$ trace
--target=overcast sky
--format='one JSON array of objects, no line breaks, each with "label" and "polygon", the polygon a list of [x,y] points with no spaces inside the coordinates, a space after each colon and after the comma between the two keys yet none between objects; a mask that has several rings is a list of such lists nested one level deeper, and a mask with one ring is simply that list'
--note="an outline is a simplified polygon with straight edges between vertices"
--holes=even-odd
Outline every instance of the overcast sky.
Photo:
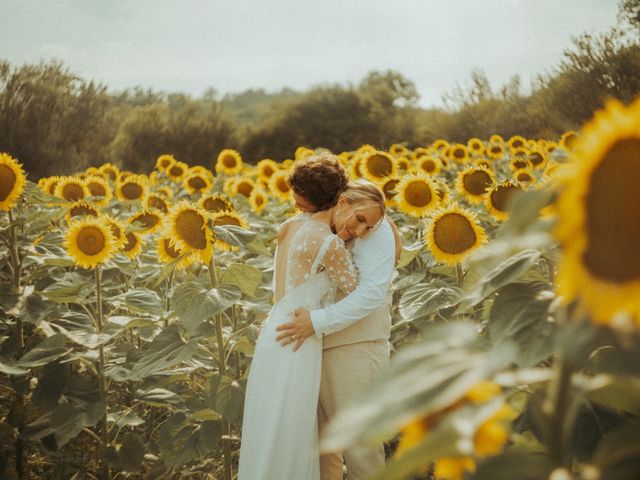
[{"label": "overcast sky", "polygon": [[560,61],[563,49],[571,45],[571,37],[584,32],[603,32],[616,24],[617,0],[174,0],[0,0],[1,35],[0,56],[15,65],[53,59],[62,60],[75,74],[105,83],[112,91],[138,85],[164,91],[182,91],[198,96],[211,86],[222,95],[257,87],[273,91],[286,86],[299,90],[328,83],[356,84],[371,70],[395,69],[415,83],[421,96],[420,105],[441,105],[441,96],[457,84],[468,84],[472,69],[483,69],[496,89],[514,75],[520,75],[526,87],[535,75],[549,71]]}]

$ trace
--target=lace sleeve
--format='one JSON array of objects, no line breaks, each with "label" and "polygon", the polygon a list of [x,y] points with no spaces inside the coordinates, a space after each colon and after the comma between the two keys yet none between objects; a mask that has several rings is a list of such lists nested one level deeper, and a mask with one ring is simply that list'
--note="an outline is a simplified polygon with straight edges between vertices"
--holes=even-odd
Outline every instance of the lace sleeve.
[{"label": "lace sleeve", "polygon": [[341,291],[345,294],[349,294],[357,287],[359,279],[359,274],[350,254],[346,248],[344,242],[337,236],[330,241],[320,265],[326,270],[332,280]]}]

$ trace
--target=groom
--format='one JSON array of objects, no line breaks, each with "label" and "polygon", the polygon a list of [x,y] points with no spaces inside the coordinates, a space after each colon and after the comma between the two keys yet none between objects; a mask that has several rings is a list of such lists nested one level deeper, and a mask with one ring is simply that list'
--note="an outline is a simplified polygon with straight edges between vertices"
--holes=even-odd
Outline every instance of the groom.
[{"label": "groom", "polygon": [[[390,285],[401,242],[394,224],[385,217],[379,226],[365,237],[355,240],[352,251],[354,261],[359,271],[359,283],[356,289],[337,303],[309,312],[300,308],[295,311],[293,320],[276,328],[281,332],[277,338],[284,346],[296,340],[296,350],[306,338],[314,334],[323,338],[323,358],[318,415],[320,433],[325,425],[356,396],[389,362],[389,341],[391,324],[390,307]],[[355,446],[339,454],[327,454],[320,457],[321,480],[343,480],[342,459],[346,465],[349,480],[367,479],[385,463],[384,447],[381,443],[377,448]],[[297,207],[310,212],[315,208],[293,190]]]}]

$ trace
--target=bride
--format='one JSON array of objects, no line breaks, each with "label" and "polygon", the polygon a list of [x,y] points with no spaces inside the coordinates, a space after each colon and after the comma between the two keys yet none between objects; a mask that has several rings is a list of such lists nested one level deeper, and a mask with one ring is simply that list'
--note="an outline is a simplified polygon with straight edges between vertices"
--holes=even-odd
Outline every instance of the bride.
[{"label": "bride", "polygon": [[284,222],[279,229],[274,264],[274,281],[275,303],[257,341],[248,380],[244,409],[238,480],[316,480],[320,479],[317,421],[317,410],[322,359],[322,339],[314,336],[307,339],[295,354],[292,346],[284,348],[276,340],[278,324],[289,321],[295,308],[315,309],[332,302],[337,289],[348,295],[358,284],[358,273],[343,242],[364,235],[378,224],[384,216],[384,194],[371,183],[347,183],[347,174],[332,155],[323,154],[311,158],[296,167],[290,179],[298,205],[313,211],[309,206],[318,206],[319,212],[298,215]]}]

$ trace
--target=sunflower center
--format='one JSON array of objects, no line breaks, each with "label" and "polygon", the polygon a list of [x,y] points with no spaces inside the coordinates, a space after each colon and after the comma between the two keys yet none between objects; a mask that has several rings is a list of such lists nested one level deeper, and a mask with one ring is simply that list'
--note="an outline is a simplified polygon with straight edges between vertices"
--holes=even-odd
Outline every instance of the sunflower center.
[{"label": "sunflower center", "polygon": [[64,185],[62,191],[62,195],[64,199],[73,202],[84,198],[84,193],[83,189],[79,184],[73,183],[69,183]]},{"label": "sunflower center", "polygon": [[103,173],[104,173],[114,182],[117,176],[115,170],[108,168],[106,169],[105,169]]},{"label": "sunflower center", "polygon": [[4,165],[0,165],[0,201],[3,201],[8,198],[9,195],[12,191],[17,181],[17,177],[13,171],[9,166],[2,164]]},{"label": "sunflower center", "polygon": [[491,153],[496,154],[501,154],[502,152],[502,147],[498,145],[491,147]]},{"label": "sunflower center", "polygon": [[143,225],[144,229],[149,229],[155,226],[160,220],[160,219],[157,215],[150,213],[140,214],[135,217],[134,221],[139,222]]},{"label": "sunflower center", "polygon": [[85,215],[88,215],[96,217],[98,216],[97,212],[92,208],[87,206],[81,205],[79,206],[75,206],[70,209],[70,216],[73,217]]},{"label": "sunflower center", "polygon": [[238,183],[237,188],[237,192],[245,196],[245,197],[249,197],[250,196],[253,189],[253,185],[248,182],[242,182],[242,181]]},{"label": "sunflower center", "polygon": [[454,150],[453,154],[455,158],[460,159],[465,157],[465,152],[464,150],[459,148],[459,149]]},{"label": "sunflower center", "polygon": [[80,230],[77,236],[76,243],[79,250],[84,254],[88,256],[93,256],[103,251],[106,244],[106,239],[101,229],[93,226],[86,226]]},{"label": "sunflower center", "polygon": [[131,200],[139,199],[142,195],[144,189],[139,185],[135,183],[127,183],[122,186],[121,190],[122,194],[126,199]]},{"label": "sunflower center", "polygon": [[528,165],[527,161],[523,159],[517,159],[513,161],[513,166],[517,169],[526,168]]},{"label": "sunflower center", "polygon": [[228,203],[223,200],[218,198],[208,198],[204,201],[203,205],[206,210],[213,212],[217,212],[223,210],[229,209]]},{"label": "sunflower center", "polygon": [[287,182],[284,178],[278,178],[277,183],[276,181],[276,186],[278,190],[284,193],[288,193],[290,189],[289,185]]},{"label": "sunflower center", "polygon": [[490,175],[486,172],[482,170],[475,170],[463,176],[463,184],[466,191],[472,195],[477,196],[481,196],[486,190],[486,189],[492,185],[492,181]]},{"label": "sunflower center", "polygon": [[198,191],[206,187],[206,183],[201,177],[197,176],[193,177],[191,177],[188,182],[191,187],[195,190]]},{"label": "sunflower center", "polygon": [[516,140],[512,142],[512,148],[519,148],[523,146],[525,144],[520,140]]},{"label": "sunflower center", "polygon": [[543,162],[544,158],[540,153],[536,152],[535,152],[531,154],[530,153],[529,160],[533,166],[537,166],[541,164]]},{"label": "sunflower center", "polygon": [[614,281],[640,281],[640,257],[637,246],[640,238],[640,202],[638,202],[638,188],[640,184],[640,139],[626,139],[615,144],[606,154],[591,176],[586,203],[586,226],[588,238],[587,245],[583,258],[587,267],[595,276]]},{"label": "sunflower center", "polygon": [[476,244],[477,236],[469,220],[465,216],[458,213],[447,213],[436,221],[434,229],[434,239],[435,243],[439,249],[449,254],[459,254],[465,252]]},{"label": "sunflower center", "polygon": [[88,187],[90,191],[92,196],[106,196],[106,191],[104,187],[100,184],[95,182],[88,183]]},{"label": "sunflower center", "polygon": [[155,208],[162,211],[166,214],[168,212],[168,208],[165,202],[160,198],[156,196],[153,196],[149,198],[148,205],[150,208]]},{"label": "sunflower center", "polygon": [[394,190],[397,185],[400,181],[395,179],[393,180],[387,181],[383,187],[383,189],[385,196],[388,200],[391,200],[396,194],[397,196],[397,191]]},{"label": "sunflower center", "polygon": [[169,173],[170,175],[174,177],[178,177],[182,176],[183,172],[183,169],[179,166],[174,166],[170,168]]},{"label": "sunflower center", "polygon": [[496,189],[492,191],[491,196],[491,203],[493,207],[497,210],[502,212],[506,212],[509,206],[510,199],[516,192],[520,191],[520,187],[515,185],[499,185]]},{"label": "sunflower center", "polygon": [[423,161],[421,165],[421,167],[425,172],[429,173],[434,172],[436,168],[436,164],[434,160],[430,159],[426,159],[428,160]]},{"label": "sunflower center", "polygon": [[274,172],[273,168],[272,167],[267,165],[268,166],[263,167],[262,172],[263,176],[267,177],[267,178],[272,176]]},{"label": "sunflower center", "polygon": [[119,240],[121,235],[121,230],[118,226],[118,225],[112,222],[110,222],[109,225],[111,232],[116,240]]},{"label": "sunflower center", "polygon": [[226,168],[234,168],[237,164],[235,157],[231,155],[225,155],[222,160],[222,162]]},{"label": "sunflower center", "polygon": [[193,210],[186,210],[180,213],[179,213],[175,221],[175,229],[183,241],[191,247],[197,249],[205,249],[207,245],[205,230],[204,220],[200,214]]},{"label": "sunflower center", "polygon": [[241,227],[239,220],[231,216],[225,215],[223,215],[213,220],[216,226],[227,225],[232,225],[236,226]]},{"label": "sunflower center", "polygon": [[533,181],[533,177],[528,173],[526,172],[522,172],[518,173],[516,180],[520,182],[524,182],[528,183]]},{"label": "sunflower center", "polygon": [[166,253],[173,258],[177,258],[180,254],[179,250],[171,246],[170,242],[167,238],[163,240],[164,248]]},{"label": "sunflower center", "polygon": [[135,248],[138,242],[138,240],[136,236],[132,233],[131,232],[127,232],[125,236],[124,250],[129,251]]},{"label": "sunflower center", "polygon": [[393,165],[391,160],[387,157],[383,155],[375,154],[367,157],[367,167],[369,172],[374,176],[382,178],[390,175],[392,171]]},{"label": "sunflower center", "polygon": [[431,202],[432,198],[432,193],[429,185],[424,182],[420,181],[416,181],[409,184],[406,188],[404,193],[406,200],[411,206],[418,207],[425,207]]}]

